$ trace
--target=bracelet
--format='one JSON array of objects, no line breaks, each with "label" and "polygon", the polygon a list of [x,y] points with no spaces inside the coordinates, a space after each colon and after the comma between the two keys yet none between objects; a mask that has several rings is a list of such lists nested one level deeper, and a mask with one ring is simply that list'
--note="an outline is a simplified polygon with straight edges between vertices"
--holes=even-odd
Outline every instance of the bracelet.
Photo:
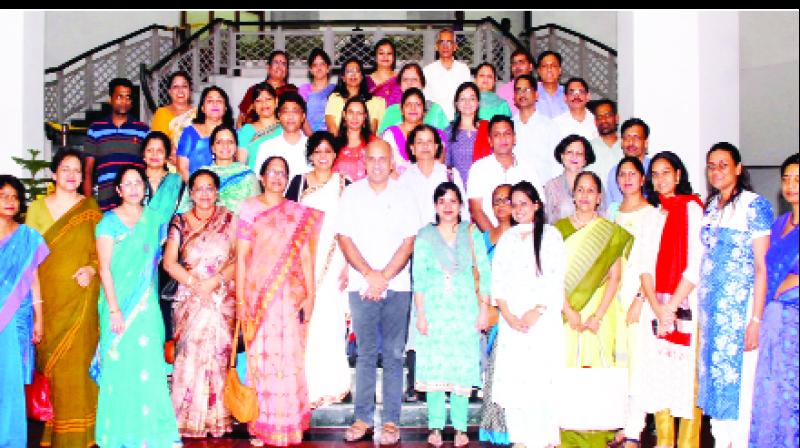
[{"label": "bracelet", "polygon": [[751,317],[751,321],[756,323],[759,324],[761,323],[761,319],[754,315]]}]

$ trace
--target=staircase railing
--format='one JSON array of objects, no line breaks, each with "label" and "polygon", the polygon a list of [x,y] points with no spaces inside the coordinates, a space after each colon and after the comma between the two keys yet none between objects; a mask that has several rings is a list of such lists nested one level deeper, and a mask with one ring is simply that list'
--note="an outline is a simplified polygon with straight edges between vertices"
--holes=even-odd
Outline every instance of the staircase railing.
[{"label": "staircase railing", "polygon": [[[289,55],[290,68],[305,68],[307,56],[313,47],[323,48],[332,58],[334,74],[338,72],[343,61],[352,56],[359,57],[368,67],[371,63],[373,44],[383,37],[389,37],[395,42],[397,66],[410,61],[418,61],[424,65],[434,60],[434,46],[438,30],[446,26],[454,28],[459,47],[455,57],[466,62],[473,67],[483,61],[492,62],[497,69],[500,80],[508,80],[510,76],[510,54],[516,48],[524,48],[524,44],[493,19],[488,17],[480,20],[465,21],[405,20],[343,20],[321,21],[241,22],[217,19],[196,32],[186,41],[156,63],[149,66],[142,64],[141,71],[143,93],[150,113],[159,105],[168,102],[166,79],[175,70],[184,70],[192,75],[195,92],[209,85],[209,76],[218,74],[239,75],[244,70],[264,67],[268,54],[275,49],[285,50]],[[245,31],[244,27],[269,28],[262,31]]]},{"label": "staircase railing", "polygon": [[176,30],[169,27],[153,24],[91,49],[60,65],[45,70],[44,98],[44,110],[45,120],[61,123],[75,114],[91,108],[97,102],[107,98],[107,84],[113,77],[126,77],[139,84],[139,66],[144,60],[154,63],[174,47],[178,36]]},{"label": "staircase railing", "polygon": [[589,85],[593,99],[608,98],[616,100],[617,94],[617,51],[583,34],[555,24],[548,24],[528,29],[523,33],[529,37],[529,48],[534,57],[546,50],[558,51],[562,57],[562,81],[574,76],[584,78]]}]

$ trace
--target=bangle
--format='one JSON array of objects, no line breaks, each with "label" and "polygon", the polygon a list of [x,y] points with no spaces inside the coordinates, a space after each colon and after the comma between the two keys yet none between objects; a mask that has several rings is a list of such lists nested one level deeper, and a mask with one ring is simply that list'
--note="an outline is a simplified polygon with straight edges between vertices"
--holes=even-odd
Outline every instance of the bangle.
[{"label": "bangle", "polygon": [[751,321],[756,323],[760,325],[761,319],[754,315],[751,317]]},{"label": "bangle", "polygon": [[122,312],[118,309],[114,310],[110,310],[109,313],[110,314],[115,314],[120,313]]},{"label": "bangle", "polygon": [[188,286],[192,286],[190,285],[194,282],[194,278],[190,273],[187,279],[186,284]]},{"label": "bangle", "polygon": [[37,300],[33,300],[32,303],[33,305],[38,304],[44,303],[43,302],[43,300],[39,299]]}]

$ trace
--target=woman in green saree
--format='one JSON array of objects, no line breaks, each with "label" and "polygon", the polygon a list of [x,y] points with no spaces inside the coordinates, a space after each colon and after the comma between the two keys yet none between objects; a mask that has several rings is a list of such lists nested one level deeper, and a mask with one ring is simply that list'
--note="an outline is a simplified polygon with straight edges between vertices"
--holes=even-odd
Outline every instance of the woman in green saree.
[{"label": "woman in green saree", "polygon": [[44,336],[36,349],[36,368],[49,379],[55,418],[46,422],[40,446],[85,448],[94,444],[95,415],[98,389],[87,372],[97,343],[97,318],[96,303],[99,285],[96,275],[97,263],[94,230],[102,215],[95,200],[79,194],[84,164],[79,151],[67,149],[55,154],[51,166],[55,187],[54,192],[31,203],[26,216],[26,224],[41,233],[51,253],[39,267],[41,286],[43,325]]},{"label": "woman in green saree", "polygon": [[[560,231],[567,247],[567,271],[565,277],[567,302],[564,306],[566,363],[566,368],[614,366],[614,351],[618,309],[618,302],[614,300],[621,279],[622,257],[629,252],[634,238],[621,227],[599,216],[597,210],[602,198],[601,180],[592,172],[583,171],[576,177],[573,192],[576,210],[574,214],[555,223],[555,227]],[[614,439],[615,431],[594,431],[588,432],[562,431],[562,447],[605,447],[608,442]]]},{"label": "woman in green saree", "polygon": [[103,287],[98,305],[100,320],[100,339],[98,348],[99,370],[99,395],[97,411],[98,422],[96,433],[97,443],[104,448],[128,446],[171,447],[180,440],[166,379],[166,366],[163,355],[164,333],[161,314],[157,300],[157,265],[161,252],[161,239],[174,206],[174,200],[152,201],[146,208],[141,205],[144,198],[146,175],[135,167],[125,167],[115,181],[115,188],[123,201],[119,207],[105,213],[96,230],[100,277]]}]

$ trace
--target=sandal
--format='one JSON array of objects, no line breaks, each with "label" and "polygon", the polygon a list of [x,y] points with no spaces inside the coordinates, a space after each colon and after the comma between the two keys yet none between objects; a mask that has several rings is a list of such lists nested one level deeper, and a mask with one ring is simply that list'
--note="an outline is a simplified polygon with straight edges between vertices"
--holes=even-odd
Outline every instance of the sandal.
[{"label": "sandal", "polygon": [[432,429],[428,437],[427,442],[431,446],[438,448],[443,445],[443,441],[442,437],[441,430],[437,429]]},{"label": "sandal", "polygon": [[396,424],[391,422],[388,422],[383,424],[380,437],[380,445],[385,446],[390,446],[397,445],[400,440],[400,431]]},{"label": "sandal", "polygon": [[254,446],[255,447],[263,447],[265,443],[260,439],[256,437],[254,437],[250,439],[250,445]]},{"label": "sandal", "polygon": [[458,448],[468,446],[470,442],[469,438],[465,432],[457,431],[454,440],[454,446]]},{"label": "sandal", "polygon": [[370,440],[373,434],[373,430],[365,421],[358,419],[345,431],[344,440],[346,442],[357,442],[365,440]]}]

